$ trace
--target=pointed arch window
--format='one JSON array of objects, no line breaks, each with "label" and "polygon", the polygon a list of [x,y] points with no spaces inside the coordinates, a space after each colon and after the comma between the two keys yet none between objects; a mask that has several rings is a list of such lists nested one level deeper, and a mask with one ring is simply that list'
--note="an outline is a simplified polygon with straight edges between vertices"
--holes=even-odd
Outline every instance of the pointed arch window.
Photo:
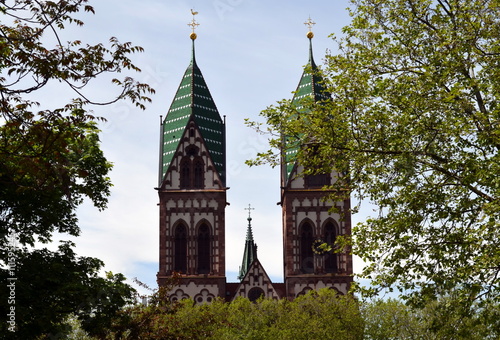
[{"label": "pointed arch window", "polygon": [[259,298],[264,297],[265,297],[265,292],[259,287],[252,287],[248,293],[248,299],[252,302],[254,302],[258,300]]},{"label": "pointed arch window", "polygon": [[177,225],[175,229],[174,236],[174,271],[182,273],[187,273],[187,229],[185,225],[181,223],[181,224]]},{"label": "pointed arch window", "polygon": [[200,226],[198,230],[197,245],[197,253],[198,257],[197,262],[197,270],[199,274],[206,274],[210,273],[211,254],[210,239],[210,228],[205,223]]},{"label": "pointed arch window", "polygon": [[[325,242],[332,246],[335,243],[336,237],[336,226],[330,221],[325,224],[324,229],[324,238]],[[337,264],[337,254],[332,252],[325,254],[325,272],[330,273],[337,272],[338,267]]]},{"label": "pointed arch window", "polygon": [[311,225],[308,221],[302,224],[300,236],[300,259],[301,271],[304,273],[313,273],[314,271],[313,251],[312,246],[314,241],[313,230]]},{"label": "pointed arch window", "polygon": [[185,156],[181,159],[180,166],[180,189],[204,189],[204,169],[205,169],[203,160],[201,156],[199,156],[199,148],[194,145],[189,145],[185,150]]},{"label": "pointed arch window", "polygon": [[189,158],[188,157],[184,157],[181,162],[180,169],[180,187],[183,188],[188,188],[190,187],[191,179],[191,163]]},{"label": "pointed arch window", "polygon": [[[317,171],[317,169],[310,169],[312,173],[305,176],[304,181],[305,179],[305,186],[308,188],[320,188],[327,185],[331,185],[331,178],[330,173],[322,173]],[[305,152],[307,157],[314,158],[321,156],[321,144],[313,142],[305,146]]]},{"label": "pointed arch window", "polygon": [[203,188],[204,186],[204,166],[203,161],[200,156],[198,158],[194,160],[193,164],[194,180],[193,187],[196,188]]},{"label": "pointed arch window", "polygon": [[327,185],[331,185],[331,179],[330,174],[315,174],[313,175],[309,175],[305,176],[305,181],[306,187],[311,188],[321,188]]}]

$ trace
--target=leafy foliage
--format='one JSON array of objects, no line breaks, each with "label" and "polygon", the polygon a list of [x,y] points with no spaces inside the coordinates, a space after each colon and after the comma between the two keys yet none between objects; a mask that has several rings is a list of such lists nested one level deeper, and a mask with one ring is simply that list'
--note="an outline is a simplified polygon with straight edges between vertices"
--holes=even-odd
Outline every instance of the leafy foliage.
[{"label": "leafy foliage", "polygon": [[[2,21],[0,25],[0,113],[1,117],[0,134],[0,241],[2,245],[6,244],[6,234],[14,232],[18,234],[20,243],[32,245],[37,238],[43,242],[49,241],[51,233],[55,231],[78,235],[79,231],[74,210],[86,195],[100,210],[106,206],[110,185],[107,175],[111,165],[104,157],[99,147],[95,117],[86,110],[86,104],[107,104],[93,102],[85,96],[84,89],[99,75],[117,73],[127,70],[140,71],[130,60],[129,55],[143,50],[127,42],[121,45],[116,38],[111,38],[111,48],[100,45],[82,47],[82,42],[77,40],[64,43],[59,39],[59,32],[69,24],[84,25],[75,15],[80,11],[93,12],[86,0],[56,1],[45,1],[18,0],[1,2]],[[36,110],[41,104],[28,99],[30,94],[48,85],[61,83],[74,90],[77,97],[61,108]],[[106,103],[127,99],[141,108],[150,100],[145,94],[154,92],[148,85],[135,82],[132,78],[112,79],[119,92]],[[53,39],[53,48],[47,47]]]},{"label": "leafy foliage", "polygon": [[48,242],[54,231],[62,232],[77,236],[80,231],[74,209],[82,202],[84,195],[90,198],[99,209],[105,208],[111,183],[107,175],[111,165],[105,158],[100,148],[96,125],[77,114],[66,117],[45,116],[41,114],[42,118],[35,120],[32,115],[25,115],[24,119],[11,120],[0,127],[2,146],[0,150],[0,212],[0,228],[3,232],[2,243],[6,244],[7,232],[16,233],[21,244],[34,245],[36,236],[39,241]]},{"label": "leafy foliage", "polygon": [[125,323],[130,327],[128,332],[111,332],[110,336],[118,336],[122,339],[275,339],[323,339],[327,338],[362,339],[363,329],[363,323],[356,301],[350,297],[338,297],[333,290],[323,290],[319,292],[312,292],[293,301],[262,299],[256,302],[252,302],[244,298],[238,298],[229,304],[220,299],[205,305],[197,305],[191,300],[187,299],[159,309],[157,305],[145,307],[137,306],[126,311],[130,317]]},{"label": "leafy foliage", "polygon": [[470,308],[464,305],[458,296],[448,296],[430,301],[421,308],[412,308],[397,300],[393,299],[382,300],[377,299],[361,304],[361,311],[365,324],[365,338],[371,340],[406,339],[479,339],[497,339],[500,334],[500,330],[497,319],[498,313],[498,304],[489,304],[483,308],[475,304]]},{"label": "leafy foliage", "polygon": [[[34,250],[35,242],[50,242],[54,231],[76,236],[80,233],[75,209],[87,198],[99,209],[105,209],[111,185],[108,175],[111,166],[100,149],[97,122],[104,119],[95,116],[88,110],[89,105],[104,105],[125,99],[143,110],[154,90],[125,74],[112,79],[107,101],[102,102],[91,99],[87,90],[93,84],[92,80],[108,75],[141,71],[132,62],[129,55],[143,51],[141,47],[110,37],[108,48],[103,44],[85,45],[79,40],[63,42],[60,33],[71,25],[82,26],[84,22],[77,17],[80,12],[94,13],[94,9],[83,0],[34,1],[30,0],[0,0],[0,264],[2,278],[17,279],[15,306],[9,306],[6,298],[2,298],[0,306],[3,311],[16,307],[16,333],[6,331],[4,322],[0,327],[2,335],[25,339],[66,333],[69,314],[75,315],[81,322],[83,327],[97,334],[109,323],[118,309],[129,302],[133,290],[123,282],[124,278],[119,274],[100,279],[97,275],[103,264],[97,259],[76,257],[70,243],[64,243],[55,253],[46,249]],[[68,90],[76,96],[54,109],[48,101],[42,104],[34,100],[35,95],[46,90],[50,84],[51,98],[64,99],[58,94]],[[0,291],[4,297],[7,289],[5,284]]]},{"label": "leafy foliage", "polygon": [[[62,42],[58,33],[71,24],[83,26],[83,21],[74,16],[81,11],[94,13],[93,7],[87,4],[88,0],[51,1],[12,0],[1,2],[2,22],[0,26],[0,53],[2,57],[0,68],[2,72],[0,92],[2,96],[1,108],[4,115],[15,116],[16,108],[9,105],[14,102],[25,102],[18,96],[39,90],[53,80],[66,84],[86,103],[92,103],[92,99],[86,98],[82,90],[97,76],[107,73],[119,73],[125,70],[141,71],[129,58],[129,54],[144,51],[141,47],[133,45],[129,42],[121,43],[114,37],[110,38],[111,47],[107,48],[102,44],[82,46],[81,40]],[[143,102],[151,101],[145,94],[152,90],[148,85],[135,82],[130,76],[123,79],[116,78],[111,81],[121,88],[117,96],[106,103],[116,102],[121,99],[128,98],[137,106],[144,108]],[[53,47],[47,46],[50,41],[55,42]]]},{"label": "leafy foliage", "polygon": [[358,301],[349,296],[337,296],[333,290],[322,290],[317,292],[313,291],[293,301],[264,299],[253,302],[241,297],[229,302],[217,300],[209,304],[197,305],[191,300],[183,300],[160,308],[155,304],[146,307],[139,305],[124,310],[124,317],[120,318],[120,324],[114,324],[106,335],[108,338],[121,339],[363,339],[369,340],[424,339],[448,339],[452,340],[497,339],[500,334],[500,328],[498,322],[498,305],[494,304],[481,308],[476,304],[464,314],[464,307],[457,296],[442,297],[436,300],[430,301],[421,308],[413,308],[396,299],[378,299],[363,301]]},{"label": "leafy foliage", "polygon": [[[499,295],[500,227],[500,182],[498,178],[500,162],[500,140],[499,81],[500,47],[498,33],[500,26],[500,2],[479,0],[353,0],[352,23],[343,30],[343,36],[337,40],[339,54],[328,55],[322,75],[333,99],[317,103],[307,101],[303,103],[307,109],[300,114],[291,101],[282,101],[262,112],[268,123],[270,132],[276,136],[270,143],[275,149],[260,155],[252,164],[264,162],[279,163],[279,156],[286,146],[283,141],[294,137],[300,147],[296,160],[306,168],[349,175],[332,186],[339,191],[331,199],[341,199],[346,189],[362,202],[366,200],[379,207],[379,213],[353,228],[353,251],[368,263],[361,275],[373,282],[374,288],[367,293],[375,293],[379,288],[396,287],[415,304],[424,304],[426,299],[459,291],[464,305],[475,299],[481,300],[498,299]],[[314,154],[307,153],[314,144]],[[249,123],[258,129],[263,127]]]},{"label": "leafy foliage", "polygon": [[102,261],[89,257],[77,257],[72,249],[73,244],[66,242],[59,246],[58,251],[54,252],[47,249],[40,249],[31,251],[19,250],[15,252],[15,281],[10,280],[9,270],[1,269],[0,274],[2,281],[14,285],[14,294],[15,303],[11,304],[7,303],[10,291],[9,287],[5,284],[0,288],[0,297],[4,303],[0,304],[0,309],[3,315],[8,315],[11,307],[15,307],[15,332],[7,331],[8,324],[4,321],[0,325],[0,334],[14,339],[34,339],[42,335],[47,337],[56,336],[61,338],[70,331],[67,318],[70,313],[80,320],[83,329],[93,335],[104,334],[119,310],[126,305],[134,302],[135,290],[125,283],[123,275],[108,273],[106,278],[98,277],[99,271],[103,265]]}]

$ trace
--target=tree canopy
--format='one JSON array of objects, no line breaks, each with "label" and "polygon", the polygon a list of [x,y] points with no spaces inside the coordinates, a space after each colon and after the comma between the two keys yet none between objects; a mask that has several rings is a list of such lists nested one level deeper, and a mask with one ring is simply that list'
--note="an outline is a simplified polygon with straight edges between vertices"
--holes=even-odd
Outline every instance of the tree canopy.
[{"label": "tree canopy", "polygon": [[[101,278],[97,276],[103,265],[98,259],[76,256],[72,249],[73,243],[63,243],[57,252],[32,248],[36,242],[49,243],[55,232],[76,236],[81,233],[75,209],[87,198],[99,209],[105,209],[110,191],[111,182],[108,176],[111,166],[100,149],[97,123],[105,118],[93,116],[91,106],[106,105],[121,100],[127,100],[140,109],[144,109],[154,91],[149,85],[137,82],[129,74],[141,71],[131,60],[131,55],[143,49],[128,42],[122,43],[115,37],[109,38],[109,47],[102,43],[88,45],[79,40],[63,41],[60,33],[71,26],[82,26],[81,13],[95,13],[86,0],[35,1],[31,0],[0,0],[0,274],[12,286],[2,285],[0,308],[5,316],[12,311],[18,318],[12,325],[2,322],[0,330],[12,338],[36,338],[43,335],[63,336],[67,315],[72,314],[79,318],[83,326],[99,332],[119,308],[131,301],[133,289],[124,283],[121,274]],[[106,77],[110,75],[111,85],[105,101],[95,100],[89,95],[94,79]],[[44,91],[43,101],[36,102],[34,94],[47,90],[50,85],[50,98]],[[67,89],[75,95],[64,98],[58,91],[65,94]],[[65,101],[62,105],[54,104],[54,98]]]},{"label": "tree canopy", "polygon": [[[477,303],[471,310],[469,315],[464,316],[462,312],[463,308],[459,301],[453,297],[430,302],[421,309],[413,309],[396,299],[380,299],[361,301],[350,295],[340,296],[333,290],[327,288],[317,291],[310,291],[294,300],[259,299],[253,302],[246,298],[239,297],[230,302],[217,299],[209,304],[197,305],[191,298],[168,304],[164,299],[153,302],[147,306],[137,305],[123,310],[123,316],[109,327],[103,338],[110,339],[279,339],[354,339],[381,340],[412,339],[463,339],[470,340],[497,339],[500,333],[498,318],[499,313],[498,304],[487,305],[487,308],[478,308]],[[75,327],[72,334],[80,334],[79,339],[95,339],[92,337],[83,337],[81,328]]]},{"label": "tree canopy", "polygon": [[[0,334],[9,339],[35,339],[42,335],[49,337],[62,338],[71,330],[67,323],[68,317],[71,313],[80,320],[83,329],[93,335],[99,335],[104,334],[120,308],[128,304],[134,303],[135,290],[129,285],[125,283],[123,275],[108,273],[106,278],[99,277],[99,272],[103,266],[103,262],[95,258],[87,257],[77,257],[72,248],[75,245],[67,241],[59,246],[58,251],[51,251],[45,248],[28,251],[16,251],[15,281],[8,271],[0,270],[0,279],[6,284],[13,285],[15,294],[9,294],[11,290],[2,288],[0,292],[1,303],[0,308],[2,315],[9,315],[13,310],[15,317],[14,322],[10,323],[3,321],[0,325]],[[13,325],[14,331],[9,327]]]},{"label": "tree canopy", "polygon": [[370,279],[375,288],[398,288],[414,303],[460,291],[464,301],[495,299],[499,297],[500,251],[500,181],[498,175],[500,168],[500,0],[352,0],[352,23],[343,29],[343,36],[334,39],[338,46],[338,52],[328,54],[321,72],[332,99],[315,103],[309,100],[302,103],[307,109],[299,112],[290,100],[281,101],[262,112],[267,121],[269,131],[276,136],[270,142],[275,149],[261,155],[250,164],[265,162],[277,163],[286,145],[283,141],[295,138],[300,147],[296,160],[312,171],[335,171],[346,176],[332,186],[338,190],[337,200],[346,188],[360,204],[370,202],[378,207],[378,212],[353,228],[353,252],[368,263],[360,276]]},{"label": "tree canopy", "polygon": [[[94,78],[107,73],[111,74],[129,70],[140,71],[131,61],[129,54],[142,51],[140,47],[111,38],[109,49],[100,43],[95,45],[85,45],[79,40],[64,42],[59,39],[60,32],[71,24],[82,26],[83,22],[75,17],[79,11],[94,12],[86,0],[48,1],[15,0],[1,2],[0,43],[0,113],[1,117],[0,138],[0,243],[5,246],[8,232],[18,233],[20,243],[32,245],[36,239],[47,243],[53,230],[78,236],[79,230],[74,210],[85,196],[91,199],[95,206],[101,209],[105,207],[111,184],[107,175],[111,167],[100,150],[96,121],[100,119],[93,116],[87,107],[90,104],[108,104],[125,98],[141,108],[150,100],[146,95],[154,91],[146,84],[138,83],[128,76],[111,79],[117,90],[114,95],[110,87],[110,97],[107,103],[95,103],[83,93]],[[75,91],[75,97],[62,107],[54,109],[30,99],[30,94],[48,85],[56,85],[59,83]]]},{"label": "tree canopy", "polygon": [[129,318],[122,318],[123,323],[114,325],[109,331],[108,336],[123,339],[236,339],[240,338],[261,339],[323,339],[327,338],[362,339],[364,325],[357,301],[351,296],[338,296],[335,290],[324,289],[318,292],[312,291],[292,301],[286,300],[260,299],[254,302],[242,297],[237,298],[231,302],[226,302],[222,299],[217,299],[209,304],[199,305],[189,298],[178,302],[159,305],[155,303],[148,306],[136,306],[123,311]]}]

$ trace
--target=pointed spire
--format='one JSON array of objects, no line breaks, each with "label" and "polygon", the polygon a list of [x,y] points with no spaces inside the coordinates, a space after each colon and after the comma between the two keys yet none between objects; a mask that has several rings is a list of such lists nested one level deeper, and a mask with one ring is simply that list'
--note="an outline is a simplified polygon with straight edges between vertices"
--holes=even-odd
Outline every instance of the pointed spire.
[{"label": "pointed spire", "polygon": [[248,224],[246,237],[246,241],[253,241],[253,234],[251,226],[251,220],[253,220],[250,217],[246,220],[248,220]]},{"label": "pointed spire", "polygon": [[[312,68],[312,69],[316,69],[317,67],[314,61],[313,54],[312,41],[312,37],[310,37],[309,40],[309,63]],[[311,33],[312,35],[312,32],[308,32]]]},{"label": "pointed spire", "polygon": [[195,41],[197,37],[195,30],[199,25],[195,18],[198,12],[191,10],[193,18],[188,25],[192,30],[190,37],[192,41],[191,61],[185,72],[173,101],[162,125],[163,131],[161,170],[161,178],[163,179],[170,166],[176,149],[189,122],[194,121],[199,129],[222,183],[220,184],[225,185],[225,125],[220,115],[202,74],[195,60]]},{"label": "pointed spire", "polygon": [[[312,39],[314,35],[312,28],[316,23],[309,17],[307,21],[303,23],[308,27],[308,31],[306,35],[309,40],[309,61],[303,73],[293,98],[293,102],[297,105],[298,112],[304,112],[306,109],[301,105],[306,98],[311,98],[316,102],[330,98],[330,96],[326,90],[323,79],[318,72],[318,68],[314,62],[312,44]],[[285,157],[286,166],[283,173],[284,178],[287,183],[295,165],[295,156],[298,150],[296,146],[292,146],[289,143]]]},{"label": "pointed spire", "polygon": [[196,65],[195,52],[195,39],[192,39],[192,52],[191,61],[191,65]]},{"label": "pointed spire", "polygon": [[323,80],[319,73],[313,57],[312,38],[314,37],[314,33],[312,32],[312,28],[316,23],[309,17],[307,21],[303,23],[308,27],[308,31],[306,35],[309,40],[309,62],[308,67],[304,71],[298,87],[293,99],[295,103],[308,96],[313,98],[315,102],[326,99],[330,97],[325,88]]},{"label": "pointed spire", "polygon": [[247,219],[248,223],[246,238],[244,253],[242,264],[240,268],[238,279],[242,280],[245,276],[252,263],[257,259],[257,246],[253,240],[253,236],[251,224],[252,219],[251,216],[251,210],[255,210],[253,207],[252,209],[249,203],[249,207],[244,209],[249,211],[249,215]]},{"label": "pointed spire", "polygon": [[313,57],[312,42],[312,38],[314,37],[314,33],[312,31],[312,26],[316,24],[309,16],[308,20],[305,22],[304,23],[307,27],[308,25],[308,31],[306,35],[309,40],[309,64],[314,68],[316,68]]},{"label": "pointed spire", "polygon": [[195,16],[199,13],[198,12],[191,9],[191,13],[193,16],[192,20],[187,25],[191,27],[192,31],[191,35],[190,33],[190,38],[192,41],[192,58],[191,62],[194,66],[196,64],[195,57],[195,41],[197,37],[197,33],[196,35],[195,30],[200,24],[195,20]]}]

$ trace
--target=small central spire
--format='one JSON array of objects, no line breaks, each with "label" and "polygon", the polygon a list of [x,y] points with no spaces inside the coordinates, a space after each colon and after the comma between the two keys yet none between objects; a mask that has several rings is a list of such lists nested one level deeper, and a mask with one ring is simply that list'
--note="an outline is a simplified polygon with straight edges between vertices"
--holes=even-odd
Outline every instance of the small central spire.
[{"label": "small central spire", "polygon": [[193,16],[192,21],[187,24],[189,26],[191,26],[192,32],[190,35],[190,37],[193,41],[194,40],[198,37],[197,36],[195,32],[196,27],[200,25],[199,24],[195,19],[195,17],[198,13],[198,12],[191,9],[191,13]]},{"label": "small central spire", "polygon": [[253,236],[251,224],[252,219],[251,216],[251,210],[255,210],[255,208],[251,208],[251,205],[249,204],[248,208],[244,208],[244,210],[248,210],[249,214],[247,219],[248,223],[246,239],[245,244],[244,254],[242,264],[240,268],[238,279],[241,280],[244,278],[251,265],[253,261],[257,259],[257,246],[253,240]]},{"label": "small central spire", "polygon": [[246,241],[252,241],[253,243],[253,235],[251,225],[252,218],[251,217],[251,210],[255,210],[255,208],[251,208],[251,205],[249,204],[248,208],[244,208],[244,210],[248,210],[248,214],[249,214],[247,219],[248,223],[247,233],[246,237]]},{"label": "small central spire", "polygon": [[244,208],[244,210],[248,210],[249,211],[249,215],[247,219],[249,222],[249,226],[250,224],[251,219],[252,221],[251,214],[251,210],[255,210],[255,208],[251,208],[251,203],[250,205],[249,203],[248,208]]}]

